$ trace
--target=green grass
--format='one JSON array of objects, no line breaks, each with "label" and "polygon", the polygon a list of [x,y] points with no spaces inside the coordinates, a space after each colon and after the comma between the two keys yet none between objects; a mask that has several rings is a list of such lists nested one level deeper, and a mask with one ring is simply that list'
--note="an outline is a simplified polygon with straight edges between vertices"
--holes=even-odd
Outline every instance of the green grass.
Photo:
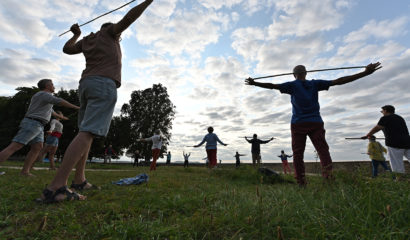
[{"label": "green grass", "polygon": [[[309,185],[305,188],[298,187],[291,176],[284,177],[287,182],[261,176],[255,169],[245,166],[239,169],[225,168],[210,170],[199,167],[184,168],[176,167],[160,167],[154,172],[149,172],[148,167],[136,168],[132,171],[119,171],[115,172],[99,171],[87,172],[87,177],[90,182],[102,187],[102,190],[85,192],[88,198],[85,202],[68,202],[51,205],[36,204],[33,199],[37,198],[46,184],[52,179],[54,171],[34,171],[37,177],[29,178],[18,176],[19,170],[6,169],[7,174],[0,177],[0,239],[213,239],[410,239],[410,185],[408,176],[403,176],[400,181],[394,182],[387,173],[376,179],[367,178],[360,171],[350,172],[335,172],[336,178],[335,182],[325,182],[318,176],[308,176]],[[150,176],[149,183],[137,186],[117,186],[110,183],[121,178],[131,177],[144,172]]]}]

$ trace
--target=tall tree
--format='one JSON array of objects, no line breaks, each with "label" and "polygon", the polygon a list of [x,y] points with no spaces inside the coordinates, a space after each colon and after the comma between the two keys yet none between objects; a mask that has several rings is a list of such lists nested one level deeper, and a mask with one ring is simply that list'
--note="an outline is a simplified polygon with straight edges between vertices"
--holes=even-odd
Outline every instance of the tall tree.
[{"label": "tall tree", "polygon": [[[53,106],[54,111],[61,111],[65,116],[69,118],[69,120],[62,120],[63,128],[63,134],[59,141],[59,146],[57,151],[57,155],[59,158],[63,156],[66,149],[72,140],[78,133],[78,110],[63,107],[59,106]],[[60,89],[54,96],[62,98],[75,105],[79,106],[79,99],[78,90],[72,90],[74,89],[68,90]],[[46,128],[45,130],[47,130],[47,126]]]},{"label": "tall tree", "polygon": [[164,143],[160,153],[161,158],[163,153],[167,151],[167,146],[171,137],[172,121],[175,117],[175,107],[169,98],[166,87],[160,84],[155,84],[150,88],[132,92],[130,100],[128,104],[124,104],[121,109],[121,117],[124,125],[128,125],[128,127],[124,127],[124,129],[129,129],[126,134],[125,139],[129,141],[127,153],[132,155],[137,149],[148,161],[151,156],[151,144],[136,142],[135,140],[142,137],[148,137],[154,135],[154,130],[159,129],[164,138]]},{"label": "tall tree", "polygon": [[[16,88],[17,92],[14,96],[10,97],[1,97],[0,118],[0,149],[7,147],[18,130],[19,125],[25,114],[29,106],[32,97],[35,93],[39,91],[37,87],[20,87]],[[27,152],[27,148],[22,150],[20,150],[18,154],[23,154]]]}]

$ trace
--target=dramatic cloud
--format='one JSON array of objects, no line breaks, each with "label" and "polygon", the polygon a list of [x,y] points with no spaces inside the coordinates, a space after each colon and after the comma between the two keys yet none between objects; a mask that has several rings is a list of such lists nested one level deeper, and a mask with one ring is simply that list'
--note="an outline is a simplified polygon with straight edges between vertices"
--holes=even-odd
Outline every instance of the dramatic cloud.
[{"label": "dramatic cloud", "polygon": [[[342,86],[335,86],[319,94],[321,113],[325,123],[327,137],[333,160],[362,160],[368,157],[360,154],[366,146],[365,142],[346,141],[344,137],[364,135],[380,118],[379,108],[386,104],[393,104],[407,122],[410,116],[410,96],[409,92],[410,59],[408,3],[404,1],[393,1],[383,4],[375,4],[369,9],[368,3],[352,0],[330,0],[316,1],[294,0],[203,0],[197,1],[155,0],[136,22],[121,35],[122,61],[122,87],[118,89],[118,102],[114,113],[119,115],[121,104],[128,102],[131,91],[144,89],[160,82],[166,87],[177,112],[172,131],[172,137],[169,149],[173,152],[191,152],[193,161],[199,161],[207,155],[203,149],[183,147],[201,142],[208,126],[213,126],[219,137],[230,145],[218,148],[218,159],[232,160],[235,151],[246,154],[243,161],[249,161],[250,144],[240,137],[257,133],[262,139],[274,136],[275,140],[262,146],[263,161],[280,161],[277,157],[281,150],[291,153],[290,123],[292,108],[290,96],[279,91],[244,85],[244,78],[290,72],[295,65],[303,64],[309,69],[349,66],[364,66],[371,62],[380,61],[384,67],[371,75]],[[74,23],[82,23],[117,7],[129,1],[91,0],[1,0],[0,5],[0,66],[1,95],[12,95],[15,88],[21,86],[33,86],[41,78],[53,78],[58,88],[77,88],[85,63],[83,55],[67,55],[62,53],[62,48],[72,33],[57,38],[58,33],[65,31]],[[118,22],[127,11],[139,3],[135,2],[120,10],[99,19],[81,28],[83,35],[99,30],[101,22]],[[309,73],[308,78],[331,80],[357,73],[364,69]],[[289,76],[261,79],[262,82],[281,83],[294,80]],[[305,155],[306,160],[315,160],[313,145],[308,140]]]}]

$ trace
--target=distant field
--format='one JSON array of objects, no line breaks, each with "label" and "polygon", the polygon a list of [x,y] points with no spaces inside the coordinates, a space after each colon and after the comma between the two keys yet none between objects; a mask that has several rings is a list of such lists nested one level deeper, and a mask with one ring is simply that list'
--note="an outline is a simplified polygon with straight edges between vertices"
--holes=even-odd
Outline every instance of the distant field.
[{"label": "distant field", "polygon": [[[237,169],[227,166],[213,170],[200,167],[160,167],[154,172],[149,172],[147,167],[133,168],[127,166],[127,171],[89,171],[86,176],[90,182],[102,187],[103,189],[85,192],[88,198],[85,202],[68,202],[51,205],[44,205],[33,202],[40,194],[45,185],[52,179],[54,172],[46,170],[34,171],[37,177],[29,178],[18,176],[18,169],[6,169],[6,175],[0,176],[0,239],[213,239],[409,239],[410,205],[410,180],[408,175],[400,176],[399,181],[393,181],[388,174],[382,174],[377,180],[368,177],[366,168],[349,171],[340,170],[335,172],[336,180],[332,182],[324,182],[320,177],[309,175],[307,188],[301,188],[296,185],[292,176],[287,175],[282,178],[269,178],[258,173],[254,168],[247,166]],[[144,172],[150,176],[149,183],[137,186],[117,186],[110,183],[121,178],[131,177]]]}]

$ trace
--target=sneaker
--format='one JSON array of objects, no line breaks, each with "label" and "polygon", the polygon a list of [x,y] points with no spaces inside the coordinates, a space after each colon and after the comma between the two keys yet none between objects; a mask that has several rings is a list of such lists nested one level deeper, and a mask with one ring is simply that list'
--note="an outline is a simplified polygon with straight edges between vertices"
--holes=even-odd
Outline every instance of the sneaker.
[{"label": "sneaker", "polygon": [[7,172],[0,172],[0,175],[3,175]]}]

